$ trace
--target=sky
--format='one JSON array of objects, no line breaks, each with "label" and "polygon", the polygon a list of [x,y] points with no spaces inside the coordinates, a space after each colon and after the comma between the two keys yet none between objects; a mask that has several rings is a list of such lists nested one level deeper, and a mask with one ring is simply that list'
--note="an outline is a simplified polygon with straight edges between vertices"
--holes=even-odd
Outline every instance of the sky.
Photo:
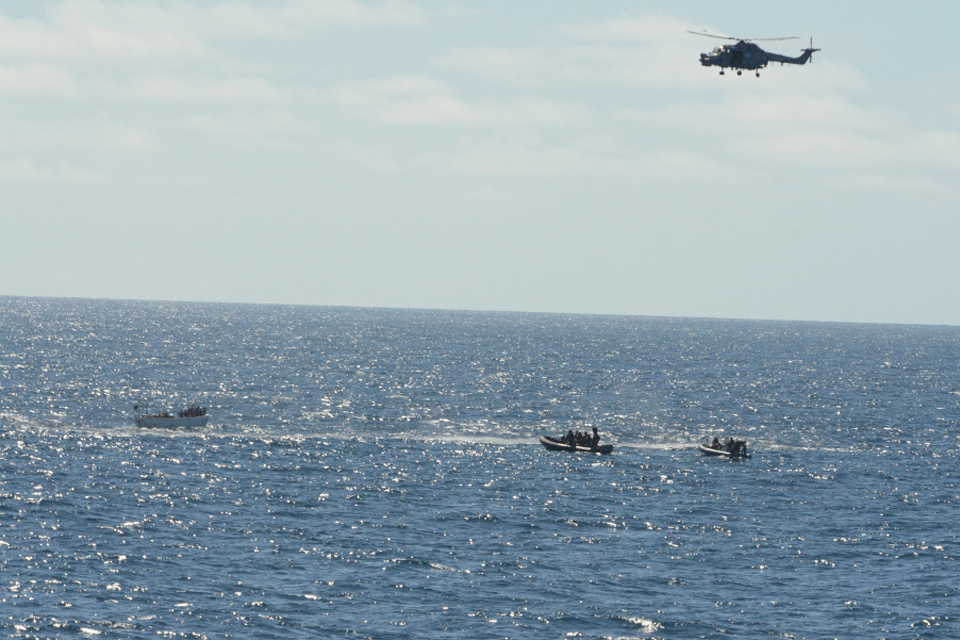
[{"label": "sky", "polygon": [[[140,1],[64,0],[29,2],[0,0],[0,295],[167,300],[960,325],[960,57],[957,46],[960,3],[835,1],[722,3],[702,1],[437,2],[413,0]],[[795,56],[811,41],[820,50],[806,66],[770,65],[756,78],[700,66],[698,56],[723,42],[686,33],[705,29],[747,38],[798,36],[798,40],[760,43],[771,51]]]}]

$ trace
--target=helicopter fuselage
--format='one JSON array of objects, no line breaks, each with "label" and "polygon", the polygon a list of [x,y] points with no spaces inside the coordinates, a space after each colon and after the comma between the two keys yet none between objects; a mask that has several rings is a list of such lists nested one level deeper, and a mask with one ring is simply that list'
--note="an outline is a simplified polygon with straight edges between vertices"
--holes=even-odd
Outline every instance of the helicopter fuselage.
[{"label": "helicopter fuselage", "polygon": [[751,70],[763,68],[768,64],[768,58],[766,52],[755,44],[742,41],[732,45],[724,45],[717,47],[710,53],[701,53],[700,58],[702,66],[719,66],[723,68],[734,68]]},{"label": "helicopter fuselage", "polygon": [[804,49],[802,56],[792,57],[767,52],[754,43],[741,40],[735,44],[719,46],[709,53],[701,53],[700,58],[702,66],[718,66],[722,69],[729,68],[748,70],[758,70],[767,66],[768,62],[778,62],[790,64],[805,64],[809,59],[814,49]]}]

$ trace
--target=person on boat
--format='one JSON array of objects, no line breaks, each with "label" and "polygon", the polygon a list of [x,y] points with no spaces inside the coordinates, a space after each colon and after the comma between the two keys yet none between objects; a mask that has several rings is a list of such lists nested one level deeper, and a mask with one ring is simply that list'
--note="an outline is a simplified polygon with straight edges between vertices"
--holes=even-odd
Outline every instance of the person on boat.
[{"label": "person on boat", "polygon": [[598,428],[594,426],[593,429],[593,435],[591,439],[591,443],[590,445],[592,449],[597,449],[600,439],[600,437],[598,432]]},{"label": "person on boat", "polygon": [[712,449],[721,449],[721,445],[717,437],[715,436],[711,445]]},{"label": "person on boat", "polygon": [[575,444],[575,435],[571,427],[568,431],[566,438],[566,444],[570,444],[571,445]]}]

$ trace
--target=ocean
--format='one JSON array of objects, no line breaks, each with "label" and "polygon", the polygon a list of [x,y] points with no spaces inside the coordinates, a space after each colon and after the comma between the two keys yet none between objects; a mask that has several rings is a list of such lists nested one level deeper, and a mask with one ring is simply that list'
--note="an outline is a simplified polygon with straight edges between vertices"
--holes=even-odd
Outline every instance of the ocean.
[{"label": "ocean", "polygon": [[[302,638],[439,639],[960,638],[960,487],[960,327],[945,327],[1,297],[0,322],[0,628],[8,638]],[[137,429],[132,421],[134,404],[155,411],[206,406],[211,424],[197,429]],[[615,450],[608,456],[548,452],[536,437],[595,428]],[[752,459],[726,460],[699,456],[695,446],[716,436],[746,438]]]}]

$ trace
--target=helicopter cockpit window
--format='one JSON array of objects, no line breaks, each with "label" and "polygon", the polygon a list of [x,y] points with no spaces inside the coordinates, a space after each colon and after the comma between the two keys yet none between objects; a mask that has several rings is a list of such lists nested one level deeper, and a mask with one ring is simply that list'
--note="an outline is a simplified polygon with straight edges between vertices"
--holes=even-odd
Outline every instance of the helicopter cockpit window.
[{"label": "helicopter cockpit window", "polygon": [[718,47],[715,48],[712,53],[714,54],[718,54],[722,52],[722,48],[718,46]]}]

